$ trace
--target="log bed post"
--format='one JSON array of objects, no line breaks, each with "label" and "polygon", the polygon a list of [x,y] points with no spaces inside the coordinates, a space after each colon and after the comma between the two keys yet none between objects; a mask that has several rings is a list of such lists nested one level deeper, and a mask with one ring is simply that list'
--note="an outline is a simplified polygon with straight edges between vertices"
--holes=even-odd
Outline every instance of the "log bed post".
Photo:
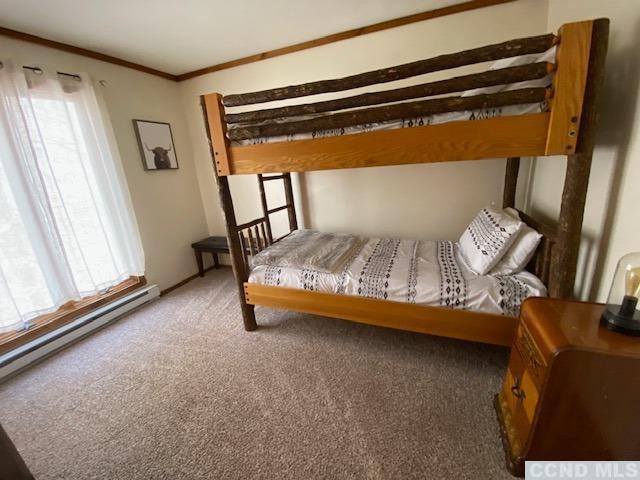
[{"label": "log bed post", "polygon": [[503,197],[503,208],[515,208],[515,204],[517,185],[520,162],[520,157],[511,157],[507,159],[505,174],[505,179]]},{"label": "log bed post", "polygon": [[254,306],[246,303],[244,291],[244,284],[248,279],[248,273],[244,258],[245,252],[238,235],[239,232],[234,210],[232,197],[227,176],[230,172],[228,162],[229,143],[226,137],[226,125],[223,119],[224,111],[220,95],[215,93],[201,97],[204,113],[206,129],[211,151],[221,207],[224,215],[228,242],[234,276],[237,284],[245,331],[251,331],[257,328],[254,310]]},{"label": "log bed post", "polygon": [[552,254],[550,271],[549,292],[550,296],[560,298],[569,298],[573,297],[585,204],[593,153],[597,119],[597,102],[604,80],[604,66],[608,43],[609,27],[609,19],[598,19],[592,22],[591,45],[581,118],[572,117],[572,123],[580,123],[579,134],[575,148],[575,153],[568,155],[562,201],[560,210],[557,242]]},{"label": "log bed post", "polygon": [[297,230],[298,227],[294,200],[292,187],[291,176],[289,172],[283,174],[285,197],[287,208],[290,231]]}]

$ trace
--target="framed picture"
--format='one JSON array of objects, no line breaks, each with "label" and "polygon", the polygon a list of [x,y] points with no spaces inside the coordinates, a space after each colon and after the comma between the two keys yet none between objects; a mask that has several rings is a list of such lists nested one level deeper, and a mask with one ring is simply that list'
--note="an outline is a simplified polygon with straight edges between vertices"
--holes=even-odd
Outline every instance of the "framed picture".
[{"label": "framed picture", "polygon": [[178,163],[170,125],[169,123],[134,119],[133,123],[142,159],[144,169],[150,171],[157,170],[178,169]]}]

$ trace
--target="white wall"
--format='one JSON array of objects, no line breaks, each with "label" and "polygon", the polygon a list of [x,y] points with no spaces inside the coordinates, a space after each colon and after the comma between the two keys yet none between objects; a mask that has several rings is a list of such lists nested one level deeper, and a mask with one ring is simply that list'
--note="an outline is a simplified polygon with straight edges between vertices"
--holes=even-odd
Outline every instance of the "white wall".
[{"label": "white wall", "polygon": [[[197,182],[192,150],[182,104],[179,97],[177,83],[119,66],[0,36],[0,55],[27,64],[45,64],[66,72],[86,72],[95,80],[106,80],[106,87],[98,86],[106,104],[117,142],[141,235],[146,258],[146,275],[149,282],[158,284],[162,289],[177,283],[197,271],[190,244],[206,236],[207,227]],[[163,121],[171,123],[180,169],[171,171],[147,172],[143,170],[132,124],[133,118]]]},{"label": "white wall", "polygon": [[[547,28],[546,2],[535,0],[520,0],[515,2],[416,23],[202,76],[179,84],[192,138],[201,192],[210,233],[221,234],[224,230],[198,96],[211,92],[236,93],[341,76],[417,60],[444,53],[546,32]],[[300,186],[307,207],[298,211],[305,214],[306,226],[326,230],[418,238],[457,238],[479,208],[491,202],[501,203],[504,174],[504,160],[314,172],[303,174]],[[240,222],[260,215],[255,176],[231,178]]]},{"label": "white wall", "polygon": [[[638,208],[640,204],[640,131],[638,124],[640,105],[638,90],[640,79],[640,65],[637,48],[640,43],[640,3],[636,0],[549,0],[548,29],[555,30],[563,23],[591,18],[608,17],[612,20],[604,93],[600,103],[600,119],[586,206],[576,291],[582,299],[605,301],[616,264],[619,258],[626,253],[640,250],[640,230]],[[556,218],[559,210],[565,163],[563,159],[553,157],[536,160],[529,206],[531,210]]]}]

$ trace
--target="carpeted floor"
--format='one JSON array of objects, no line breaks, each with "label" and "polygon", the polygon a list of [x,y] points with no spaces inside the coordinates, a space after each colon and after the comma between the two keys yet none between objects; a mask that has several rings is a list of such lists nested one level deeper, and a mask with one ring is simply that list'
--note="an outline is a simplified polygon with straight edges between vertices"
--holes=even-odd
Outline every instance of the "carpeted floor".
[{"label": "carpeted floor", "polygon": [[310,479],[511,478],[505,470],[502,449],[491,399],[499,388],[507,360],[506,349],[401,332],[289,312],[258,309],[259,331],[243,332],[231,271],[225,269],[211,272],[65,350],[0,386],[0,420],[38,479]]}]

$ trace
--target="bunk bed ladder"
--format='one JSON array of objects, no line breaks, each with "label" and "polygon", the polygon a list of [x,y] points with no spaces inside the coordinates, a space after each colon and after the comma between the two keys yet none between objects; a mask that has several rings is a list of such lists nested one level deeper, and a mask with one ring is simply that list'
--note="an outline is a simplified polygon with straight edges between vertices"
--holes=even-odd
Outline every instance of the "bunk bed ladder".
[{"label": "bunk bed ladder", "polygon": [[[298,228],[291,178],[290,172],[276,175],[270,175],[266,176],[262,174],[258,174],[258,183],[263,214],[265,219],[266,234],[270,243],[274,243],[284,238],[287,234],[274,240],[273,237],[270,215],[286,209],[288,214],[289,229],[290,233]],[[264,182],[274,180],[282,180],[285,194],[285,205],[269,209],[268,207]]]}]

